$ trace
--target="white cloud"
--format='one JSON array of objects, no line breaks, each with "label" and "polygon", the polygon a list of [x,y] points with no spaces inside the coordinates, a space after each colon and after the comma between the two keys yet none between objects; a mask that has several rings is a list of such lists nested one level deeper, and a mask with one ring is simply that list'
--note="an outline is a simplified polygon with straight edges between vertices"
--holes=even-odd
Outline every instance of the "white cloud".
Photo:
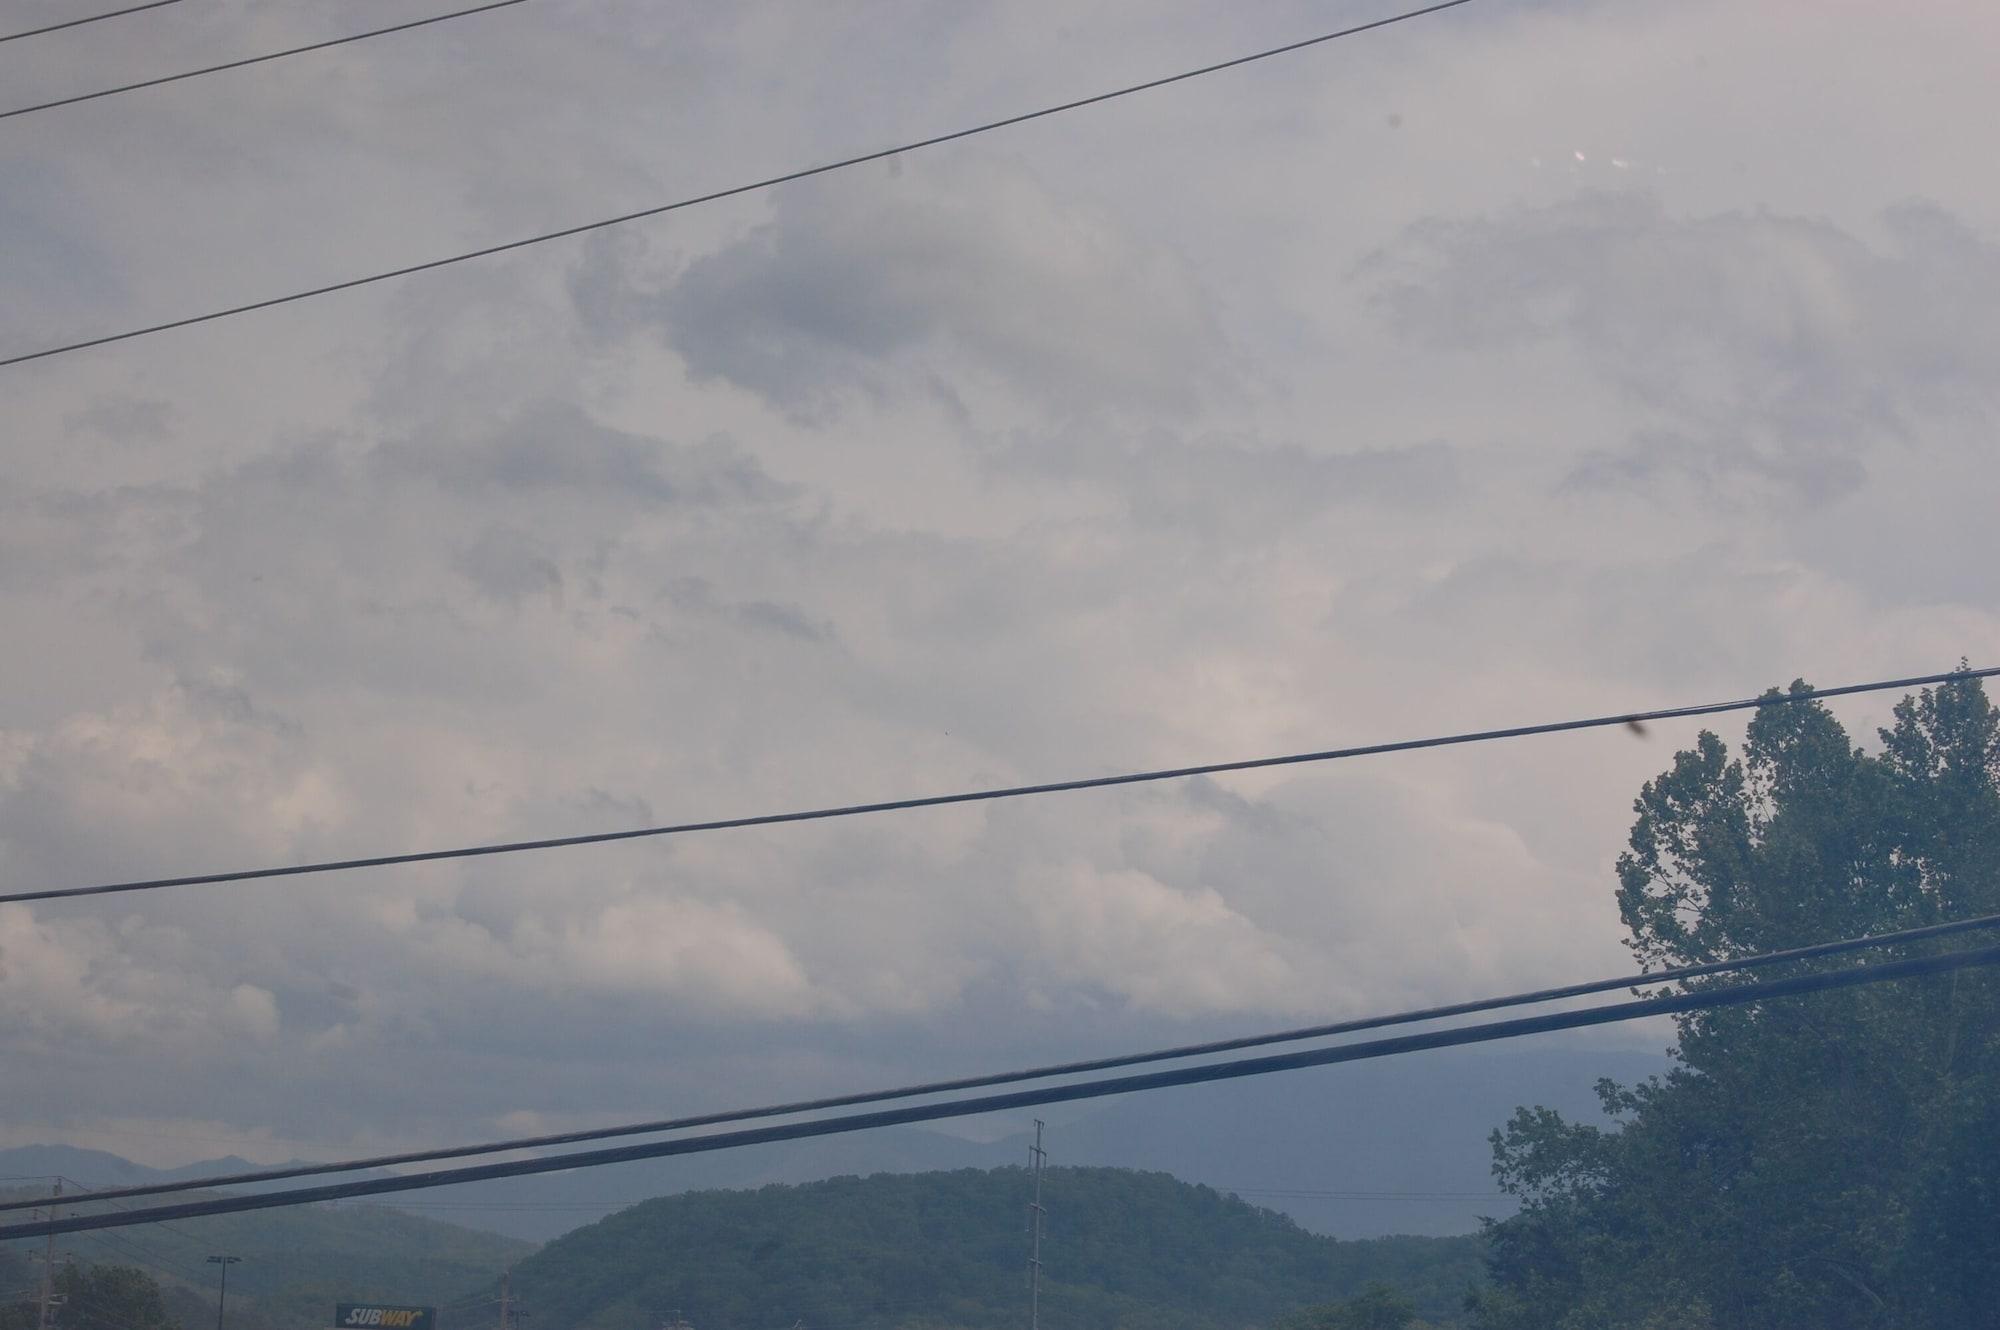
[{"label": "white cloud", "polygon": [[275,1037],[280,1027],[274,994],[250,984],[218,982],[193,938],[181,930],[148,925],[132,916],[119,920],[41,920],[25,905],[0,905],[0,1031],[28,1052],[45,1054],[67,1041],[82,1039],[122,1050],[140,1044],[163,1045],[179,1056],[211,1056],[229,1041]]},{"label": "white cloud", "polygon": [[514,954],[540,974],[542,984],[559,990],[602,986],[690,1000],[734,1012],[781,1017],[814,1014],[818,1005],[807,977],[784,941],[749,918],[740,907],[655,896],[647,899],[611,904],[586,919],[552,925],[532,916],[524,919],[513,935]]},{"label": "white cloud", "polygon": [[1072,864],[1029,886],[1025,892],[1043,963],[1065,990],[1102,991],[1147,1010],[1175,1016],[1280,1009],[1289,1005],[1297,981],[1277,944],[1234,910],[1212,889],[1176,890],[1143,873],[1128,869],[1103,871]]}]

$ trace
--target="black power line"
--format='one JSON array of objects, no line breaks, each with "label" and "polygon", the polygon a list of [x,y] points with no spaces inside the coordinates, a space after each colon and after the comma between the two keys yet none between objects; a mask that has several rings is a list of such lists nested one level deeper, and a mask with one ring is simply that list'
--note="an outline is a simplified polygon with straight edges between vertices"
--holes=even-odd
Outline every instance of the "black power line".
[{"label": "black power line", "polygon": [[0,904],[144,891],[517,853],[694,833],[794,823],[1180,779],[1654,721],[1705,716],[1857,694],[1978,679],[2000,674],[2000,666],[1824,688],[1767,693],[1760,697],[1282,755],[1026,785],[614,831],[222,872],[0,894]]},{"label": "black power line", "polygon": [[[1757,969],[2000,927],[2000,913],[1882,934],[1838,940],[1740,958],[1629,975],[1409,1011],[1128,1054],[759,1107],[325,1163],[299,1164],[199,1178],[156,1182],[75,1194],[70,1203],[213,1189],[666,1132],[821,1111],[1121,1068],[1335,1036],[1720,974]],[[31,1199],[0,1202],[0,1212],[34,1207],[40,1202]]]},{"label": "black power line", "polygon": [[0,35],[0,42],[12,41],[83,25],[176,3],[181,0],[149,0],[149,2],[121,9],[94,14],[89,16],[65,21],[30,30]]},{"label": "black power line", "polygon": [[485,4],[376,29],[164,76],[147,79],[0,112],[1,120],[240,68],[444,22],[518,4],[526,0],[493,0]]},{"label": "black power line", "polygon": [[113,334],[105,335],[0,359],[0,366],[12,365],[256,311],[461,263],[689,208],[976,136],[1298,51],[1470,3],[1470,0],[1442,0],[1427,6],[1265,50],[957,130],[611,217],[269,298]]},{"label": "black power line", "polygon": [[1420,1032],[1331,1047],[1249,1058],[753,1128],[557,1155],[259,1193],[220,1196],[145,1208],[0,1225],[0,1241],[176,1219],[296,1205],[723,1150],[1181,1086],[1224,1081],[1694,1011],[1705,1010],[2000,964],[2000,945],[1630,1001],[1457,1028]]}]

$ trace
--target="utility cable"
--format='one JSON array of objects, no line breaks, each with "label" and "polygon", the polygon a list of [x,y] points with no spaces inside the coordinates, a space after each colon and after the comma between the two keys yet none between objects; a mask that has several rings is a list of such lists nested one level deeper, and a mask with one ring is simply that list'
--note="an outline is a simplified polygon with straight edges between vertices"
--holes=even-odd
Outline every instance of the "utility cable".
[{"label": "utility cable", "polygon": [[457,19],[522,3],[526,0],[494,0],[490,3],[380,28],[164,76],[152,78],[8,110],[0,111],[0,119],[15,117],[236,69]]},{"label": "utility cable", "polygon": [[1430,5],[1224,61],[925,138],[611,217],[294,292],[113,334],[109,334],[0,359],[0,367],[22,363],[248,313],[537,245],[737,196],[949,143],[1269,59],[1456,7],[1471,0],[1441,0]]},{"label": "utility cable", "polygon": [[149,0],[149,2],[122,9],[99,13],[85,17],[65,21],[30,30],[0,35],[0,43],[32,37],[172,4],[179,3],[181,0]]},{"label": "utility cable", "polygon": [[[71,1203],[216,1189],[642,1135],[829,1110],[1231,1052],[1530,1005],[1622,989],[1632,989],[1900,945],[2000,927],[1999,913],[1885,933],[1837,940],[1739,958],[1635,974],[1403,1012],[1148,1051],[751,1108],[333,1162],[299,1164],[199,1178],[149,1183],[72,1195]],[[0,1212],[34,1207],[36,1200],[0,1201]]]},{"label": "utility cable", "polygon": [[1990,946],[1493,1022],[1396,1036],[1342,1045],[830,1117],[586,1151],[257,1193],[220,1196],[143,1208],[0,1225],[0,1241],[135,1224],[298,1205],[709,1152],[1190,1085],[1217,1082],[1682,1013],[1715,1009],[2000,964],[2000,946]]},{"label": "utility cable", "polygon": [[1695,717],[1895,689],[1966,681],[2000,674],[2000,666],[1824,688],[1767,693],[1759,697],[1308,752],[1016,786],[622,830],[213,873],[16,892],[0,895],[1,904],[156,890],[564,848],[630,840],[822,820],[1172,780],[1623,725]]}]

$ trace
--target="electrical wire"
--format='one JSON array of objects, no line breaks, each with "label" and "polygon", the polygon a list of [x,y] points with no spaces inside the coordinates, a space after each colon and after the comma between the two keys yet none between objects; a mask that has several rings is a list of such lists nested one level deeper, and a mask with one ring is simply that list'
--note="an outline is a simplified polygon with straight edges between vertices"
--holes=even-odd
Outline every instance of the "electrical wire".
[{"label": "electrical wire", "polygon": [[701,1153],[1278,1073],[1744,1004],[2000,964],[2000,945],[1780,978],[1313,1049],[922,1104],[578,1152],[263,1192],[220,1196],[137,1209],[0,1225],[0,1241],[159,1221],[306,1204]]},{"label": "electrical wire", "polygon": [[0,119],[11,118],[245,67],[444,22],[523,3],[527,0],[493,0],[485,4],[389,26],[164,76],[147,79],[0,112]]},{"label": "electrical wire", "polygon": [[941,134],[611,217],[256,301],[0,359],[0,368],[239,315],[449,266],[657,216],[953,142],[1159,88],[1298,51],[1460,6],[1472,0],[1443,0],[1432,4],[1254,53]]},{"label": "electrical wire", "polygon": [[[107,1200],[230,1187],[642,1135],[829,1110],[1081,1074],[1316,1039],[1578,997],[1818,959],[2000,927],[2000,913],[1893,932],[1839,940],[1727,960],[1628,975],[1365,1018],[1120,1055],[751,1108],[334,1162],[301,1164],[201,1178],[147,1183],[73,1196],[69,1201]],[[36,1206],[33,1199],[0,1201],[0,1212]]]},{"label": "electrical wire", "polygon": [[122,9],[99,13],[85,17],[61,22],[30,30],[0,35],[0,43],[27,38],[181,2],[178,0],[149,0],[149,2]]},{"label": "electrical wire", "polygon": [[1345,759],[1664,720],[1698,717],[1879,691],[1972,680],[2000,674],[1999,666],[1824,688],[1767,693],[1759,697],[1308,752],[1016,786],[631,829],[261,868],[0,894],[0,904],[72,898],[345,871],[831,819],[1104,788]]}]

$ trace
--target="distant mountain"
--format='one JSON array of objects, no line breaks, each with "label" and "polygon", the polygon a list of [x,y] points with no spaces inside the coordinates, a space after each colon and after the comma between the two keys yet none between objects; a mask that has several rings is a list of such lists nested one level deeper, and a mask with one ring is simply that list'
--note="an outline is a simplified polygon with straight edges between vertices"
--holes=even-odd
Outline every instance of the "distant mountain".
[{"label": "distant mountain", "polygon": [[45,1181],[58,1174],[93,1188],[198,1178],[215,1173],[245,1171],[258,1166],[235,1155],[170,1169],[149,1168],[108,1152],[61,1145],[31,1145],[0,1150],[0,1186],[14,1185],[3,1179]]},{"label": "distant mountain", "polygon": [[[691,1193],[646,1202],[562,1237],[516,1267],[511,1287],[538,1324],[573,1330],[650,1330],[683,1319],[697,1330],[767,1330],[800,1324],[807,1330],[914,1327],[1012,1330],[1026,1320],[1028,1170],[1009,1168],[853,1178],[745,1191]],[[1374,1279],[1397,1284],[1434,1320],[1451,1316],[1482,1273],[1479,1238],[1392,1238],[1346,1242],[1308,1233],[1282,1215],[1161,1174],[1099,1168],[1057,1168],[1046,1175],[1043,1316],[1066,1330],[1111,1330],[1135,1324],[1190,1330],[1253,1330],[1298,1307],[1352,1296]],[[461,1320],[445,1330],[484,1330],[489,1320]]]}]

